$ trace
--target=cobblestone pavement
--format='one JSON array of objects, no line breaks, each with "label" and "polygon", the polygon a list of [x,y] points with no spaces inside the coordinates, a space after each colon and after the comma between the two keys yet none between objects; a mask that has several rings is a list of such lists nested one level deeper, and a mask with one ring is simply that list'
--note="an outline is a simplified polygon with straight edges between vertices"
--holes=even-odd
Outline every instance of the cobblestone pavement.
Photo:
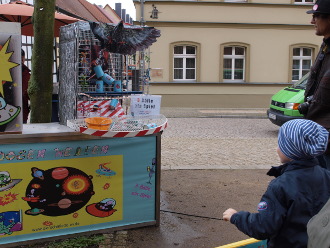
[{"label": "cobblestone pavement", "polygon": [[195,118],[206,117],[213,118],[211,117],[222,118],[255,118],[259,119],[262,118],[266,119],[267,115],[266,113],[267,109],[263,108],[256,108],[252,109],[238,108],[233,109],[227,108],[179,108],[161,107],[161,113],[168,118]]},{"label": "cobblestone pavement", "polygon": [[185,118],[168,118],[168,127],[164,132],[162,136],[162,170],[173,169],[262,169],[267,168],[277,160],[275,149],[277,145],[277,141],[278,127],[262,116],[258,118],[254,115],[252,119],[247,116],[244,118],[197,118],[193,117]]}]

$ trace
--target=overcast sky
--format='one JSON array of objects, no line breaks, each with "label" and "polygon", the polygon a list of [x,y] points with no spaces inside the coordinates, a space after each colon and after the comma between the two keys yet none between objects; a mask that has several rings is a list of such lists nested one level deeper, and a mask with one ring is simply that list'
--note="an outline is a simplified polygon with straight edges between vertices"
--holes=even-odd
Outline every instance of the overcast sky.
[{"label": "overcast sky", "polygon": [[130,14],[131,18],[132,17],[134,21],[136,17],[136,15],[135,8],[132,0],[86,0],[92,3],[99,5],[101,5],[104,7],[107,3],[111,8],[115,9],[115,3],[122,3],[122,9],[126,9],[126,14]]}]

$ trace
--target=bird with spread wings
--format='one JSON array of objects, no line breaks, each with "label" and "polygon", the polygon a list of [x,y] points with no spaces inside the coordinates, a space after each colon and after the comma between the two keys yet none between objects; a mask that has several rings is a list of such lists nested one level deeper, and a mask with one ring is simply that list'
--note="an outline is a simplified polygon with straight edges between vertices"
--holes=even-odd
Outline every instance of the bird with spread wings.
[{"label": "bird with spread wings", "polygon": [[92,31],[94,35],[101,43],[101,47],[111,53],[117,53],[125,55],[131,55],[136,53],[136,51],[140,51],[146,49],[158,40],[156,38],[160,37],[160,30],[156,29],[152,27],[145,26],[129,25],[124,25],[123,21],[120,21],[117,25],[105,23],[90,22],[90,26]]}]

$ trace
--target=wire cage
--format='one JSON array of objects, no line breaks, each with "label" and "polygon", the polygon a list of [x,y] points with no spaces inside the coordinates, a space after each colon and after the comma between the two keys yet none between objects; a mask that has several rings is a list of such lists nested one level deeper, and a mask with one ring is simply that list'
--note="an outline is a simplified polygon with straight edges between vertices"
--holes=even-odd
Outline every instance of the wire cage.
[{"label": "wire cage", "polygon": [[[79,29],[78,42],[79,61],[78,66],[79,73],[78,76],[78,92],[83,93],[99,93],[96,84],[97,78],[91,66],[93,64],[97,63],[102,65],[103,72],[109,75],[115,80],[121,81],[123,91],[135,93],[144,91],[145,87],[144,86],[149,79],[148,70],[145,69],[146,65],[145,59],[149,57],[145,55],[144,50],[133,55],[124,55],[112,53],[108,53],[101,50],[101,44],[99,40],[95,38],[95,37],[90,29]],[[105,84],[103,88],[104,93],[109,93],[114,91],[113,85]]]},{"label": "wire cage", "polygon": [[104,73],[106,73],[112,77],[113,79],[122,81],[128,79],[124,76],[128,73],[123,73],[125,66],[126,56],[124,55],[109,53],[105,51],[102,51],[100,41],[96,39],[91,30],[87,28],[82,28],[78,30],[77,42],[78,48],[78,92],[83,93],[109,93],[113,91],[113,86],[109,84],[104,85],[102,92],[98,91],[96,85],[97,78],[95,73],[92,67],[96,64],[100,64]]},{"label": "wire cage", "polygon": [[147,70],[145,70],[145,52],[141,51],[133,55],[125,55],[110,53],[101,48],[100,41],[96,38],[91,30],[88,22],[81,21],[67,25],[61,28],[59,47],[60,52],[59,83],[59,114],[60,124],[66,124],[67,120],[80,118],[86,115],[81,115],[78,109],[81,105],[81,101],[85,101],[86,106],[92,101],[106,101],[106,105],[109,107],[112,100],[118,100],[121,104],[126,96],[133,94],[140,94],[145,93],[145,86],[148,82]]}]

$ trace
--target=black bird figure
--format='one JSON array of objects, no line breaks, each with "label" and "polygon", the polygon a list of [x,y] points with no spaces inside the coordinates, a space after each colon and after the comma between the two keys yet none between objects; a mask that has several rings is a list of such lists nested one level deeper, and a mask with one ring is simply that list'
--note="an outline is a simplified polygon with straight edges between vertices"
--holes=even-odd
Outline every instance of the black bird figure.
[{"label": "black bird figure", "polygon": [[95,36],[101,43],[101,47],[112,53],[117,53],[125,55],[131,55],[136,53],[136,51],[140,51],[147,48],[157,41],[156,38],[160,37],[160,30],[156,29],[152,27],[145,26],[129,25],[124,25],[123,20],[116,25],[104,23],[90,22],[90,26],[92,31]]}]

